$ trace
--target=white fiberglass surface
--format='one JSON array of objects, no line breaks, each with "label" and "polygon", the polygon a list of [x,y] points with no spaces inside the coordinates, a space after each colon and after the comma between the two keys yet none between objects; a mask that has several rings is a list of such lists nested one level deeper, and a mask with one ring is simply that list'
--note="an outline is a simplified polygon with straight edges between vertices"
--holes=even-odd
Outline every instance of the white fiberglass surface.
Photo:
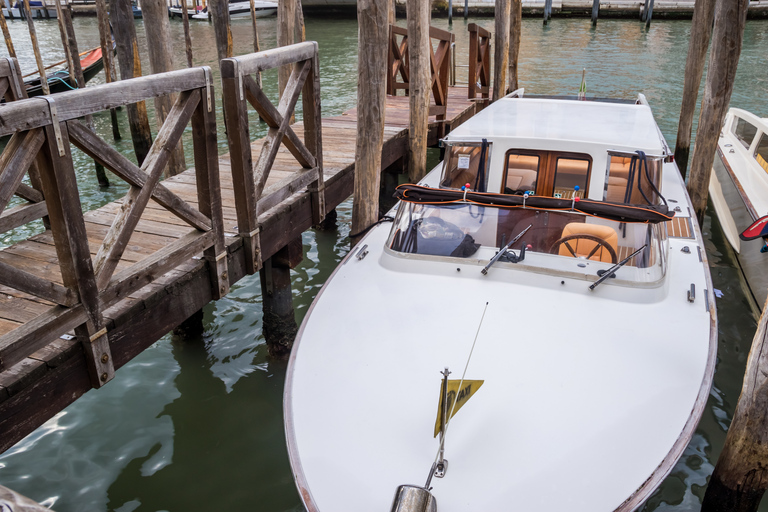
[{"label": "white fiberglass surface", "polygon": [[677,276],[662,299],[643,304],[611,300],[599,290],[587,292],[587,282],[544,276],[534,281],[529,273],[504,268],[482,276],[476,266],[424,261],[409,262],[381,251],[388,229],[380,226],[365,241],[372,250],[365,259],[349,258],[327,285],[303,327],[295,356],[289,406],[298,461],[315,504],[321,512],[388,510],[398,484],[423,485],[439,445],[432,436],[439,396],[441,370],[447,366],[460,379],[486,302],[488,307],[465,378],[486,381],[453,420],[446,440],[447,476],[431,481],[440,512],[512,510],[563,511],[613,511],[649,477],[672,448],[688,418],[702,382],[707,359],[710,319],[701,298],[692,305],[685,300],[685,288],[693,281],[702,292],[706,286],[701,266],[691,264],[696,257],[674,248],[669,268]]},{"label": "white fiberglass surface", "polygon": [[494,140],[501,138],[532,139],[551,141],[568,141],[599,145],[611,150],[629,147],[633,150],[642,150],[652,154],[659,154],[662,150],[660,136],[650,108],[641,105],[526,98],[500,100],[491,108],[485,109],[468,121],[457,128],[448,136],[448,140],[469,140],[483,138]]}]

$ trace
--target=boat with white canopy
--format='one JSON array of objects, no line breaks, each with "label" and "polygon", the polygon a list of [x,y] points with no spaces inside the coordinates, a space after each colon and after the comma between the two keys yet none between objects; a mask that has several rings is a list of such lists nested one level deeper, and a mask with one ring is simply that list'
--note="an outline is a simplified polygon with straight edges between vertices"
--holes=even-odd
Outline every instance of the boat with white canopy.
[{"label": "boat with white canopy", "polygon": [[571,98],[515,97],[514,93],[486,108],[443,139],[445,158],[420,184],[399,186],[393,222],[375,225],[344,259],[318,295],[303,322],[290,358],[284,400],[286,434],[291,462],[300,497],[308,511],[466,512],[506,510],[545,511],[630,511],[640,506],[673,468],[691,438],[705,406],[714,371],[717,325],[713,291],[702,237],[683,182],[643,95],[636,100],[577,101]]}]

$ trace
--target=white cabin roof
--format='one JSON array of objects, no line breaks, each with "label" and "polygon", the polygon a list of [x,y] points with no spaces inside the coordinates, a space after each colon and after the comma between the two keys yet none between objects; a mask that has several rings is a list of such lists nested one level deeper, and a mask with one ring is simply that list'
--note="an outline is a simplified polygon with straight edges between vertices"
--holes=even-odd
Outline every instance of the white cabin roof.
[{"label": "white cabin roof", "polygon": [[539,140],[557,143],[559,141],[603,146],[607,149],[618,149],[641,150],[653,155],[661,155],[663,150],[660,135],[650,108],[646,105],[552,99],[522,98],[511,98],[500,100],[451,132],[446,140],[473,140],[484,138],[498,142],[505,138]]}]

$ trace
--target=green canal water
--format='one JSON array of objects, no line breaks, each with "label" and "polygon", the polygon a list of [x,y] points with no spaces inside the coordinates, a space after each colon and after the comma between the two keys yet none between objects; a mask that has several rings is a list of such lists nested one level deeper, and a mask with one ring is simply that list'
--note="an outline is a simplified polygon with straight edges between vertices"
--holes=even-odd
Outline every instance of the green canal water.
[{"label": "green canal water", "polygon": [[[257,276],[239,282],[227,297],[204,308],[205,331],[201,338],[182,341],[169,334],[117,372],[116,378],[103,389],[90,392],[0,456],[0,483],[60,511],[167,511],[222,510],[297,511],[303,510],[292,480],[282,427],[282,394],[286,363],[268,360],[262,332],[260,287]],[[690,21],[658,21],[648,30],[634,20],[602,20],[594,30],[585,19],[556,19],[545,28],[538,19],[524,19],[520,63],[521,84],[529,93],[575,94],[585,67],[589,95],[631,97],[644,92],[669,143],[674,145]],[[723,293],[717,302],[719,318],[719,351],[714,386],[698,430],[672,473],[645,506],[645,511],[697,511],[737,400],[756,320],[742,289],[735,263],[716,220],[710,215],[703,226],[715,287]],[[354,19],[307,19],[307,38],[319,41],[323,114],[335,116],[355,105],[357,24]],[[350,202],[340,205],[337,231],[304,233],[304,262],[292,273],[294,301],[299,322],[315,296],[349,247]],[[766,117],[768,21],[748,21],[732,104]],[[127,188],[116,180],[110,189],[98,189],[89,160],[77,154],[78,177],[84,209],[91,209],[122,196]],[[212,25],[192,22],[195,65],[215,65],[216,53]],[[37,27],[46,64],[63,58],[56,21],[39,21]],[[24,73],[35,69],[26,24],[11,20],[10,27]],[[75,18],[80,51],[99,44],[95,19]],[[234,20],[232,28],[236,54],[252,52],[250,20]],[[262,49],[275,46],[276,19],[259,20]],[[466,63],[467,33],[463,19],[452,25],[457,37],[458,63]],[[177,67],[184,62],[182,24],[171,20]],[[41,229],[36,225],[0,236],[1,247]],[[131,150],[125,111],[119,113],[125,138],[115,146],[127,155]],[[97,132],[110,141],[109,116],[95,118]],[[276,76],[268,73],[264,79],[270,95],[275,96]],[[220,152],[227,151],[218,100]],[[147,48],[143,22],[136,22],[140,48]],[[470,19],[492,31],[493,19]],[[253,121],[254,135],[263,136],[265,127]],[[437,19],[435,25],[447,29],[447,19]],[[459,81],[466,80],[466,69],[459,68]],[[644,438],[627,441],[642,444]]]}]

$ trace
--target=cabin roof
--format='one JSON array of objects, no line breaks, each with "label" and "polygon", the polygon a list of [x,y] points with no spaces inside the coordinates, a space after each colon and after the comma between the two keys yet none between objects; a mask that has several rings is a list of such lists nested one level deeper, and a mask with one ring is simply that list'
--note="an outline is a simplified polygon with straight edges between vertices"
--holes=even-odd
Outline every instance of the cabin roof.
[{"label": "cabin roof", "polygon": [[451,132],[447,140],[460,140],[486,138],[491,139],[516,138],[574,142],[600,145],[610,149],[630,148],[658,155],[662,153],[663,149],[659,133],[650,108],[644,105],[555,99],[521,98],[509,98],[500,100]]}]

